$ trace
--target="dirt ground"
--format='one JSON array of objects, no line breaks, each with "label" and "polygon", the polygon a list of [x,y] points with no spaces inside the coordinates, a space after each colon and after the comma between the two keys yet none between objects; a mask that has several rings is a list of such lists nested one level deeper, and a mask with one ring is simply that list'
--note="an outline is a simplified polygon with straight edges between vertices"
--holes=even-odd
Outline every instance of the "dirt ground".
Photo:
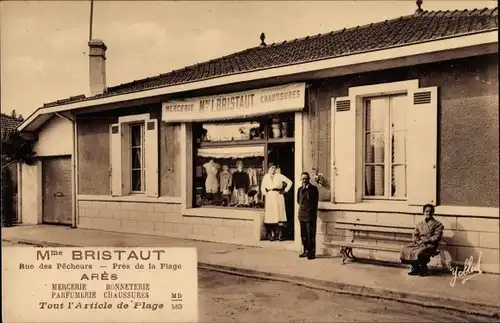
[{"label": "dirt ground", "polygon": [[482,322],[495,321],[484,318],[444,310],[428,308],[397,302],[335,294],[311,289],[287,283],[275,282],[253,279],[199,269],[199,314],[200,322]]}]

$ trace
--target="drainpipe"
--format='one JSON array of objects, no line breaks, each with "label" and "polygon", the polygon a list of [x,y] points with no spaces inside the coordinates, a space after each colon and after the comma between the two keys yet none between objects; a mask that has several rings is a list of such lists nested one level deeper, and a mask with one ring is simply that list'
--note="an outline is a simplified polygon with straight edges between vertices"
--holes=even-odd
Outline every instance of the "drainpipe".
[{"label": "drainpipe", "polygon": [[72,175],[72,223],[71,228],[77,228],[77,201],[76,197],[77,193],[77,152],[77,140],[76,125],[76,121],[75,117],[69,118],[66,116],[59,113],[55,113],[57,116],[67,120],[72,123],[73,142],[71,161],[72,167],[71,171]]},{"label": "drainpipe", "polygon": [[18,224],[22,224],[22,167],[23,163],[17,163],[17,190],[17,220]]}]

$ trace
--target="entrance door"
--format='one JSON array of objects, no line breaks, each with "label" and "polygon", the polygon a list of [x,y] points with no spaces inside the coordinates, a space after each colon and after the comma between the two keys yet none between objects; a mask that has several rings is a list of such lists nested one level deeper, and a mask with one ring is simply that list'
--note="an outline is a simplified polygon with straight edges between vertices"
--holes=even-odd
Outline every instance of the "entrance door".
[{"label": "entrance door", "polygon": [[[268,161],[279,165],[281,173],[282,174],[287,177],[296,185],[294,178],[294,163],[295,159],[294,150],[294,142],[288,142],[286,143],[276,143],[268,145],[268,154],[269,156]],[[294,186],[285,196],[285,203],[287,218],[287,224],[285,236],[286,240],[294,240],[294,213],[295,193]]]},{"label": "entrance door", "polygon": [[42,207],[43,211],[42,218],[43,223],[68,225],[72,225],[72,192],[71,185],[72,181],[71,162],[71,157],[56,157],[52,158],[47,158],[42,160]]}]

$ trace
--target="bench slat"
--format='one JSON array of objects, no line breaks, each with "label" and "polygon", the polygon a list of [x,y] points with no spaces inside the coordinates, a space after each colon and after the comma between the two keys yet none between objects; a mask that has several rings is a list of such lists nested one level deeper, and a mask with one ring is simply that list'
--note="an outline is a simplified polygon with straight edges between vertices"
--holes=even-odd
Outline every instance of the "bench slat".
[{"label": "bench slat", "polygon": [[341,229],[354,231],[375,232],[394,233],[407,234],[411,234],[413,233],[413,229],[394,228],[380,227],[374,227],[363,225],[351,225],[339,224],[335,224],[335,229]]},{"label": "bench slat", "polygon": [[352,226],[354,225],[359,226],[361,225],[364,226],[382,227],[386,228],[396,228],[401,229],[414,230],[414,226],[402,225],[395,225],[380,223],[371,222],[359,221],[338,220],[334,223],[337,224]]},{"label": "bench slat", "polygon": [[395,251],[399,251],[402,249],[399,247],[392,247],[376,245],[360,244],[338,241],[340,242],[336,242],[324,243],[327,245],[334,247],[347,247],[363,249],[369,250],[386,251],[392,251],[397,252]]},{"label": "bench slat", "polygon": [[[359,249],[373,250],[382,251],[400,251],[402,247],[394,247],[384,246],[372,244],[364,244],[354,243],[346,241],[333,241],[329,242],[326,242],[323,244],[332,247],[349,247],[354,249],[358,248]],[[440,252],[441,248],[445,246],[440,244],[440,247],[437,252],[438,253]]]}]

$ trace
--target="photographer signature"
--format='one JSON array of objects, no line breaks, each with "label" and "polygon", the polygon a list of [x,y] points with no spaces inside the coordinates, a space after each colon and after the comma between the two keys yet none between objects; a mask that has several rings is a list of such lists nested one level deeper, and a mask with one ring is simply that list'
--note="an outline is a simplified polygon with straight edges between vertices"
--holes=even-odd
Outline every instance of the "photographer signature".
[{"label": "photographer signature", "polygon": [[451,271],[453,275],[452,281],[451,279],[450,283],[450,287],[454,287],[456,283],[457,277],[464,277],[460,283],[465,284],[469,280],[476,276],[482,274],[481,263],[481,259],[482,253],[480,253],[476,264],[474,266],[474,260],[472,256],[464,261],[464,265],[463,270],[459,270],[458,267],[450,268]]}]

